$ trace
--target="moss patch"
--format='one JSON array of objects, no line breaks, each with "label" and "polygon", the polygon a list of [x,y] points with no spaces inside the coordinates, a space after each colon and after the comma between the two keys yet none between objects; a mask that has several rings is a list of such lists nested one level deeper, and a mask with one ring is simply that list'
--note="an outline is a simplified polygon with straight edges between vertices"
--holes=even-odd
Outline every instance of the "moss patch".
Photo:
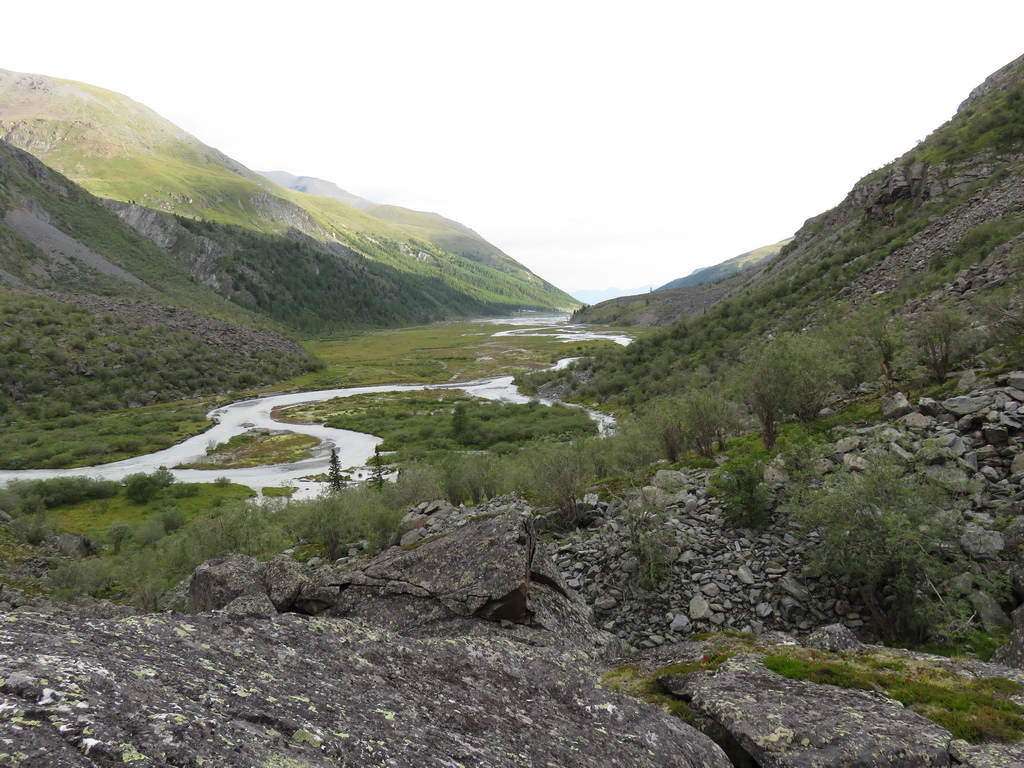
[{"label": "moss patch", "polygon": [[882,692],[950,731],[954,737],[973,743],[1017,741],[1024,736],[1024,709],[1009,698],[1022,692],[1022,687],[1017,683],[999,678],[964,678],[949,668],[948,663],[865,654],[834,654],[804,650],[764,657],[765,666],[787,678],[843,687]]}]

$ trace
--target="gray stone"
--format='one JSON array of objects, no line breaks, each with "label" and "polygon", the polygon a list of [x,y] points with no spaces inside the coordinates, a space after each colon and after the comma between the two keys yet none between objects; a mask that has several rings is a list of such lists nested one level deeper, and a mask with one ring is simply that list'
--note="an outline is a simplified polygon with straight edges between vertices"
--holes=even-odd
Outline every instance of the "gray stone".
[{"label": "gray stone", "polygon": [[991,631],[1012,625],[1011,620],[1003,611],[996,600],[986,592],[975,590],[969,594],[968,599],[974,611],[985,630]]},{"label": "gray stone", "polygon": [[868,469],[869,465],[866,459],[861,456],[853,454],[845,454],[843,457],[843,463],[847,466],[854,470],[860,471],[864,471]]},{"label": "gray stone", "polygon": [[831,624],[817,629],[809,635],[805,646],[833,652],[859,652],[863,646],[850,629],[841,624]]},{"label": "gray stone", "polygon": [[1003,536],[1000,532],[987,530],[976,523],[971,522],[964,525],[964,530],[960,537],[960,544],[964,551],[974,559],[983,560],[996,559],[1005,548],[1005,542]]},{"label": "gray stone", "polygon": [[1013,458],[1011,462],[1010,469],[1011,474],[1015,474],[1024,470],[1024,453],[1017,453]]},{"label": "gray stone", "polygon": [[712,613],[709,602],[701,596],[696,596],[691,599],[689,606],[689,616],[692,621],[701,621],[710,619]]},{"label": "gray stone", "polygon": [[91,540],[84,536],[76,534],[62,533],[53,536],[47,540],[61,553],[69,557],[88,557],[94,554],[94,552]]},{"label": "gray stone", "polygon": [[911,412],[899,419],[899,423],[909,429],[916,430],[926,430],[931,428],[935,423],[934,417],[918,412]]},{"label": "gray stone", "polygon": [[265,615],[265,616],[274,615],[278,613],[274,604],[266,594],[256,594],[238,597],[227,604],[224,609],[228,614],[240,616]]},{"label": "gray stone", "polygon": [[897,392],[892,395],[883,398],[881,409],[883,418],[887,420],[895,420],[911,412],[913,408],[904,394],[900,392]]},{"label": "gray stone", "polygon": [[674,470],[658,470],[650,482],[654,487],[669,491],[673,491],[681,489],[685,487],[687,479],[684,473]]},{"label": "gray stone", "polygon": [[860,449],[862,442],[861,438],[856,436],[847,436],[837,441],[834,445],[834,451],[839,454],[843,454],[858,450]]},{"label": "gray stone", "polygon": [[943,409],[957,417],[961,417],[975,414],[988,407],[992,404],[993,398],[989,395],[979,395],[975,396],[962,396],[946,399],[941,404]]},{"label": "gray stone", "polygon": [[284,615],[265,617],[205,613],[195,616],[160,614],[117,619],[94,619],[25,611],[3,617],[0,640],[6,659],[18,659],[16,667],[5,671],[0,687],[2,764],[12,766],[216,766],[220,768],[263,766],[453,766],[457,764],[511,768],[550,765],[571,768],[611,765],[635,768],[731,768],[731,763],[710,739],[660,710],[606,689],[592,661],[578,650],[537,648],[502,637],[410,637],[345,619]]},{"label": "gray stone", "polygon": [[670,630],[677,632],[687,632],[691,625],[690,619],[684,614],[676,614],[670,624]]},{"label": "gray stone", "polygon": [[753,585],[756,581],[753,572],[745,565],[741,565],[737,570],[736,575],[738,580],[745,585]]},{"label": "gray stone", "polygon": [[950,766],[947,747],[951,739],[949,732],[890,698],[875,692],[840,688],[803,681],[789,680],[765,668],[757,655],[739,655],[724,662],[716,672],[661,677],[661,686],[687,701],[692,710],[718,723],[759,766],[806,768],[829,766],[857,766],[861,768],[888,768],[892,766]]},{"label": "gray stone", "polygon": [[1024,391],[1024,371],[1016,371],[1009,374],[1007,380],[1007,386],[1011,387],[1015,389]]},{"label": "gray stone", "polygon": [[606,612],[612,610],[618,606],[618,602],[614,597],[606,596],[598,599],[594,602],[594,608],[599,611]]},{"label": "gray stone", "polygon": [[236,554],[230,554],[225,556],[206,561],[195,569],[189,583],[188,606],[191,611],[198,612],[223,608],[235,598],[250,595],[266,594],[263,578],[263,566],[252,557]]},{"label": "gray stone", "polygon": [[711,583],[705,584],[701,587],[701,591],[709,598],[715,598],[719,596],[721,592],[720,586],[713,582],[709,582]]},{"label": "gray stone", "polygon": [[592,612],[579,594],[571,590],[528,523],[513,513],[475,519],[447,535],[426,541],[410,551],[395,547],[339,573],[340,596],[329,615],[360,619],[413,636],[436,635],[443,631],[456,635],[499,634],[528,643],[586,648],[603,655],[617,648],[613,639],[593,626]]}]

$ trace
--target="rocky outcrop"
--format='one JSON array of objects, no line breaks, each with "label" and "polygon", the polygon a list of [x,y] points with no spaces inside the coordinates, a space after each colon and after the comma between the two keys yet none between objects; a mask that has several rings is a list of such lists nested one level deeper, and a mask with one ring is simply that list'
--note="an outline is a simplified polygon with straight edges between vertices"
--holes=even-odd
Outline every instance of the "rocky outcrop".
[{"label": "rocky outcrop", "polygon": [[[189,610],[197,612],[226,608],[234,603],[234,610],[254,613],[258,605],[270,609],[264,612],[293,612],[316,616],[333,607],[337,600],[338,573],[332,568],[310,568],[285,555],[280,555],[266,562],[259,562],[249,556],[234,553],[205,562],[198,566],[188,581],[187,598]],[[255,601],[257,597],[267,599]],[[246,599],[244,603],[235,601]]]},{"label": "rocky outcrop", "polygon": [[[945,682],[925,683],[919,696],[927,697],[923,690],[948,691],[962,683],[966,692],[980,679],[1008,680],[1007,691],[1024,682],[1024,673],[998,664],[944,657],[870,645],[823,650],[822,639],[847,646],[844,629],[828,626],[802,641],[781,632],[756,636],[712,636],[674,646],[649,649],[616,661],[609,679],[640,678],[647,681],[642,688],[677,701],[687,719],[723,747],[736,768],[833,768],[898,766],[909,768],[957,765],[967,768],[1010,768],[1024,759],[1024,745],[974,733],[972,744],[959,738],[920,712],[952,725],[956,719],[941,714],[942,704],[903,706],[876,684],[873,690],[850,688],[785,677],[768,667],[790,660],[803,660],[849,670],[854,681],[859,670],[874,669],[898,676]],[[1011,695],[1002,707],[1012,709],[1018,698]]]},{"label": "rocky outcrop", "polygon": [[720,725],[759,766],[777,768],[815,768],[823,766],[857,766],[861,768],[888,768],[892,766],[947,766],[951,764],[948,748],[952,738],[949,732],[884,694],[787,679],[765,667],[757,654],[745,654],[728,659],[715,672],[665,676],[659,681],[669,692],[687,701],[692,709]]},{"label": "rocky outcrop", "polygon": [[393,547],[377,557],[354,565],[340,575],[340,598],[330,614],[360,618],[414,636],[445,634],[502,634],[535,644],[585,649],[602,657],[616,654],[620,649],[618,641],[594,627],[591,609],[565,583],[541,542],[537,540],[529,521],[510,513],[478,518],[450,533],[427,539],[409,548]]},{"label": "rocky outcrop", "polygon": [[188,617],[170,614],[104,619],[16,612],[0,621],[0,765],[36,768],[115,765],[252,767],[309,766],[490,766],[494,768],[554,765],[564,768],[612,765],[636,768],[729,768],[727,757],[707,737],[657,709],[606,690],[584,657],[568,648],[550,652],[500,638],[409,638],[353,620],[285,614],[268,618],[209,613]]}]

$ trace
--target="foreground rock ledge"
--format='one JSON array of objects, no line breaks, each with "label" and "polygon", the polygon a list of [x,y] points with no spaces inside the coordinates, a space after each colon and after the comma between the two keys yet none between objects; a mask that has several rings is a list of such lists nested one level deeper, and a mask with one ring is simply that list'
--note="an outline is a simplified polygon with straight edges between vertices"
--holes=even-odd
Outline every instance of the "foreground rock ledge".
[{"label": "foreground rock ledge", "polygon": [[727,768],[730,761],[708,738],[657,709],[605,690],[583,653],[534,648],[500,638],[409,638],[351,620],[286,614],[264,619],[213,613],[191,616],[168,614],[102,620],[14,611],[0,617],[0,766],[105,766],[129,762],[138,766],[459,766],[591,766]]}]

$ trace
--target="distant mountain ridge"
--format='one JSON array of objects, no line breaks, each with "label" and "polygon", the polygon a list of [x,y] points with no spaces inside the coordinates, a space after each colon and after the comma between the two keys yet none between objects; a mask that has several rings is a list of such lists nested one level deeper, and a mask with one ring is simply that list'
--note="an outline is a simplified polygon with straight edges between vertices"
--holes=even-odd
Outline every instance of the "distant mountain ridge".
[{"label": "distant mountain ridge", "polygon": [[[588,308],[573,315],[579,322],[636,323],[665,326],[627,348],[578,364],[578,378],[592,391],[611,393],[607,397],[641,403],[657,395],[684,392],[695,368],[742,359],[743,351],[781,333],[826,329],[839,340],[865,309],[918,327],[931,309],[962,319],[963,328],[992,339],[1018,365],[1024,288],[1024,69],[1024,55],[994,73],[962,103],[954,116],[899,158],[859,179],[838,206],[809,218],[777,256],[714,284],[684,287]],[[612,386],[626,371],[633,385],[627,394]],[[969,359],[971,364],[988,365],[985,355]]]},{"label": "distant mountain ridge", "polygon": [[716,282],[770,258],[777,255],[794,238],[788,238],[776,243],[758,248],[727,260],[718,264],[698,269],[685,277],[674,280],[654,290],[658,291],[671,290],[677,288]]},{"label": "distant mountain ridge", "polygon": [[719,283],[778,255],[792,238],[758,248],[715,265],[698,269],[689,275],[643,293],[622,294],[600,298],[590,306],[576,311],[573,316],[575,322],[588,322],[645,327],[659,327],[672,323],[687,314],[699,311],[715,301],[727,291],[728,287],[719,287]]},{"label": "distant mountain ridge", "polygon": [[[362,258],[406,275],[428,293],[437,287],[429,316],[437,319],[481,313],[492,314],[516,310],[572,308],[577,302],[463,226],[435,214],[421,214],[388,206],[374,206],[375,215],[333,198],[286,189],[205,144],[128,97],[86,84],[0,70],[0,134],[6,142],[29,152],[98,196],[221,226],[237,226],[268,236],[304,237],[308,246],[336,259]],[[325,191],[346,194],[333,186]],[[467,302],[459,298],[460,293],[473,298]]]}]

